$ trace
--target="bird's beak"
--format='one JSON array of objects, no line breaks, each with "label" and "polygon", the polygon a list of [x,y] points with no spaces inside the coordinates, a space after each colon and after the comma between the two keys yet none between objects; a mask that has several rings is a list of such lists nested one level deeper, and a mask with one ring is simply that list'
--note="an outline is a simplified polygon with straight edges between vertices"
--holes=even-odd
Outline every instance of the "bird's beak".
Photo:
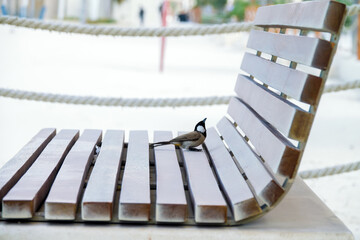
[{"label": "bird's beak", "polygon": [[208,118],[204,118],[203,122],[205,122],[207,119]]}]

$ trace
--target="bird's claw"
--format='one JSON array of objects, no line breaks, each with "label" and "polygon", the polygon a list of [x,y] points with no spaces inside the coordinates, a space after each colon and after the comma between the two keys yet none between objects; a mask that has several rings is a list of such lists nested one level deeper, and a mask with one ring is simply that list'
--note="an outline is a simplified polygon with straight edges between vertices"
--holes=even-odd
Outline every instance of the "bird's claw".
[{"label": "bird's claw", "polygon": [[189,151],[193,151],[200,152],[203,150],[201,149],[193,148],[189,148]]}]

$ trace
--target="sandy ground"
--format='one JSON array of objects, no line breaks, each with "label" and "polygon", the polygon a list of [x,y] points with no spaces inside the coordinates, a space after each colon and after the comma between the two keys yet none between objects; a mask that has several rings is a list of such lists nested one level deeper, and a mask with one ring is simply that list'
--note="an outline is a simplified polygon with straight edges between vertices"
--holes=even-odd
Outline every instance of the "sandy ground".
[{"label": "sandy ground", "polygon": [[[15,28],[0,25],[0,87],[56,93],[113,97],[170,97],[228,95],[232,93],[247,38],[246,33],[218,36],[167,38],[165,73],[159,74],[160,39],[154,38],[127,38],[97,37],[52,33]],[[47,127],[83,129],[87,128],[132,130],[137,129],[164,130],[190,130],[198,120],[208,117],[207,125],[213,126],[226,113],[226,106],[171,108],[132,108],[81,106],[14,100],[0,97],[0,143],[1,149],[0,166],[15,154],[40,128]],[[351,90],[346,92],[326,94],[322,99],[300,170],[324,167],[359,160],[360,148],[360,90]],[[340,175],[305,181],[353,232],[356,238],[360,240],[360,171]],[[347,82],[360,77],[360,64],[348,52],[341,50],[335,60],[334,70],[328,84],[344,82],[341,78],[346,66]],[[345,37],[342,49],[348,49]]]}]

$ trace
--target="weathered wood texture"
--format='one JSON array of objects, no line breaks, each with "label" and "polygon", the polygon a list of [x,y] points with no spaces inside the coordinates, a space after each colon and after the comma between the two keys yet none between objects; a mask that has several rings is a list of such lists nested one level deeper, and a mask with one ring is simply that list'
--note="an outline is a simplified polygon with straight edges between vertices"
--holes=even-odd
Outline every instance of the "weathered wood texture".
[{"label": "weathered wood texture", "polygon": [[33,163],[49,142],[55,135],[56,131],[54,128],[47,128],[39,131],[23,148],[0,169],[0,202],[5,195],[14,185],[28,169]]},{"label": "weathered wood texture", "polygon": [[274,173],[277,173],[286,177],[292,178],[295,173],[295,170],[299,163],[300,159],[300,150],[297,148],[282,135],[261,119],[259,115],[252,111],[241,101],[239,99],[233,98],[229,105],[228,112],[235,121],[236,123],[244,132],[254,146],[257,152],[271,168]]},{"label": "weathered wood texture", "polygon": [[314,67],[321,69],[325,69],[328,67],[332,52],[333,48],[330,42],[320,39],[303,36],[295,36],[291,35],[279,34],[268,32],[256,30],[252,30],[250,33],[248,42],[247,47],[295,62]]},{"label": "weathered wood texture", "polygon": [[226,144],[228,145],[230,150],[234,155],[235,158],[242,170],[245,174],[258,197],[260,203],[264,203],[268,205],[268,206],[272,206],[284,192],[284,191],[276,182],[273,178],[267,171],[264,167],[261,161],[254,151],[250,147],[246,142],[246,141],[229,121],[229,120],[224,117],[217,125],[217,127]]},{"label": "weathered wood texture", "polygon": [[94,153],[95,145],[100,143],[101,139],[101,130],[85,130],[83,133],[74,145],[66,157],[58,173],[45,202],[45,218],[55,220],[74,220],[81,192],[84,186],[84,181],[89,169],[91,162],[94,157]]},{"label": "weathered wood texture", "polygon": [[273,62],[246,52],[242,62],[241,69],[253,76],[260,81],[297,100],[310,104],[315,104],[319,94],[320,94],[320,87],[322,84],[322,78],[308,74]]},{"label": "weathered wood texture", "polygon": [[213,166],[217,175],[225,196],[230,207],[235,221],[239,221],[258,214],[261,212],[261,209],[240,171],[237,167],[233,159],[226,148],[220,137],[214,128],[210,128],[207,132],[207,137],[205,142],[207,151],[209,152]]},{"label": "weathered wood texture", "polygon": [[312,1],[310,2],[305,2],[282,5],[277,5],[262,7],[258,8],[254,23],[255,25],[265,27],[298,28],[316,31],[324,31],[338,34],[345,11],[345,5],[335,1]]},{"label": "weathered wood texture", "polygon": [[62,130],[53,138],[30,168],[3,199],[2,206],[2,218],[31,218],[40,205],[44,200],[50,189],[52,183],[66,155],[78,137],[79,133],[77,130]]},{"label": "weathered wood texture", "polygon": [[150,191],[149,146],[148,134],[147,131],[130,131],[127,155],[121,189],[119,204],[119,220],[124,221],[148,221],[150,217],[150,205],[151,201],[150,196]]},{"label": "weathered wood texture", "polygon": [[[195,217],[195,221],[199,223],[221,223],[226,222],[227,205],[223,197],[209,163],[204,151],[198,151],[182,150],[185,168],[188,181],[191,198],[192,199]],[[197,147],[198,149],[202,149],[202,147]]]},{"label": "weathered wood texture", "polygon": [[240,99],[241,99],[249,105],[268,122],[284,135],[296,140],[302,141],[306,139],[313,119],[313,115],[307,111],[304,110],[287,100],[283,98],[247,77],[239,74],[235,88],[235,91]]},{"label": "weathered wood texture", "polygon": [[109,221],[113,218],[114,198],[118,181],[121,163],[121,157],[124,145],[124,131],[116,130],[107,130],[102,143],[100,152],[97,158],[86,187],[82,201],[82,219],[89,221]]},{"label": "weathered wood texture", "polygon": [[[174,145],[166,145],[164,146],[159,146],[154,148],[154,152],[156,171],[156,222],[185,222],[187,215],[187,204],[183,182],[179,164]],[[164,141],[172,139],[172,132],[156,131],[154,134],[154,142]]]}]

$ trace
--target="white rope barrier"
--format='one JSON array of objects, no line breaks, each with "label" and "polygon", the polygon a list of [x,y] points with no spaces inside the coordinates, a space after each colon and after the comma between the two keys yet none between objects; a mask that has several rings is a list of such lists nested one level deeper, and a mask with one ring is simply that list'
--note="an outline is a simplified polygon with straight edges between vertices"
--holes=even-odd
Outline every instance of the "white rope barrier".
[{"label": "white rope barrier", "polygon": [[324,93],[336,92],[340,91],[353,89],[360,88],[360,80],[356,80],[354,81],[341,84],[337,84],[329,85],[325,86]]},{"label": "white rope barrier", "polygon": [[244,22],[223,24],[207,25],[195,25],[191,27],[168,27],[148,28],[144,27],[138,28],[128,28],[104,26],[98,26],[74,24],[55,22],[45,22],[40,20],[34,19],[20,18],[12,16],[0,16],[0,24],[4,24],[21,27],[46,30],[69,33],[75,33],[91,35],[125,36],[158,37],[162,36],[167,37],[187,36],[220,34],[240,32],[243,31],[249,31],[255,26],[250,22]]},{"label": "white rope barrier", "polygon": [[[57,94],[37,92],[18,90],[12,89],[0,88],[0,96],[10,98],[22,100],[29,100],[46,102],[57,103],[61,103],[81,105],[111,106],[132,107],[173,107],[196,106],[202,106],[221,105],[228,104],[232,96],[219,96],[201,97],[179,98],[112,98],[89,96],[80,96]],[[346,90],[360,88],[360,79],[355,81],[343,84],[326,86],[324,90],[324,93],[336,92]]]},{"label": "white rope barrier", "polygon": [[355,171],[360,169],[360,161],[359,161],[357,162],[356,162],[329,167],[318,169],[309,170],[300,172],[299,176],[300,175],[303,179],[317,178],[321,177],[334,175],[343,173],[348,172]]},{"label": "white rope barrier", "polygon": [[24,100],[29,100],[46,102],[57,103],[63,103],[81,105],[111,106],[134,107],[172,107],[191,106],[195,106],[216,105],[227,104],[232,96],[219,96],[203,97],[181,98],[109,98],[89,96],[77,96],[57,94],[35,92],[18,90],[10,89],[0,88],[0,96],[10,98]]}]

